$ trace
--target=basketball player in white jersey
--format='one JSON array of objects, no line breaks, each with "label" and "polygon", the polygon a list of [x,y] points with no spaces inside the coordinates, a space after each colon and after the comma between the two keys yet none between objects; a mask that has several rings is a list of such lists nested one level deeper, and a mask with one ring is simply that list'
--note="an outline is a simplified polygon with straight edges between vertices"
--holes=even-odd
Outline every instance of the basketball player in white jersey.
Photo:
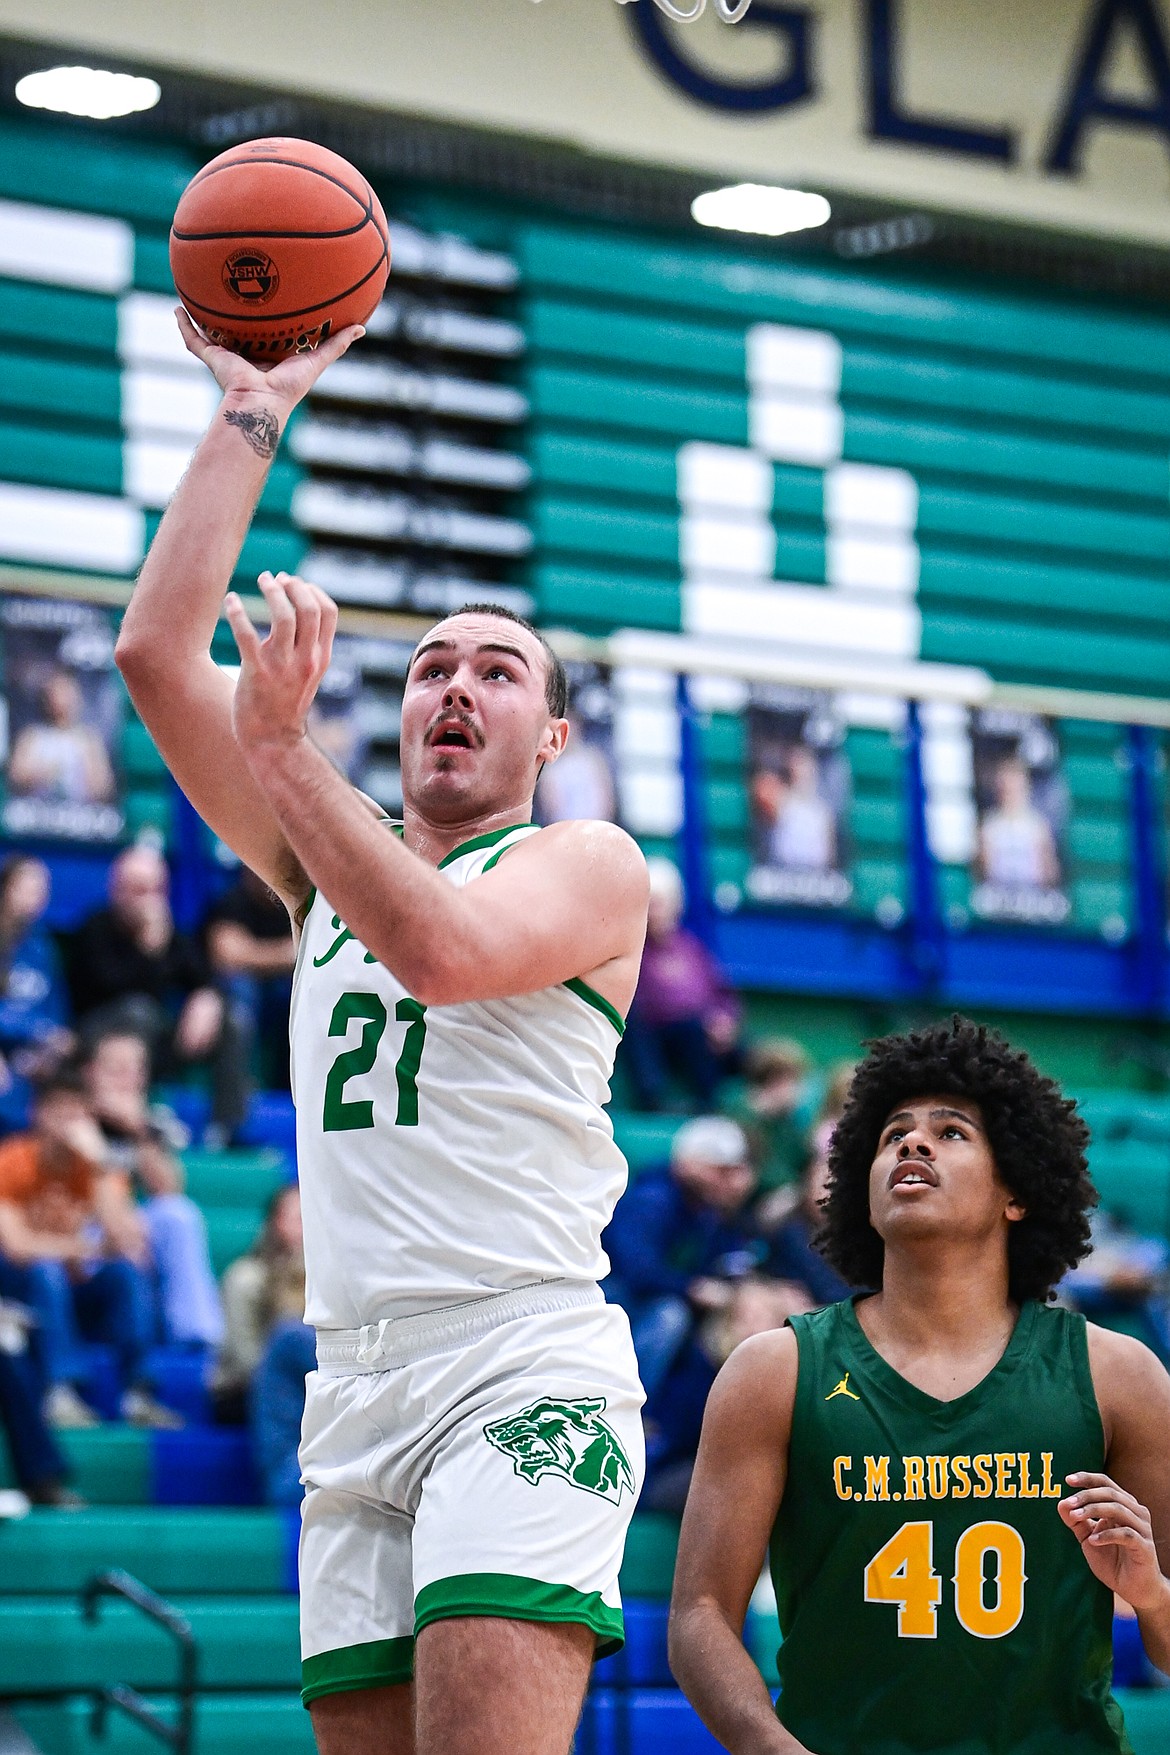
[{"label": "basketball player in white jersey", "polygon": [[621,1642],[617,1568],[641,1477],[640,1387],[625,1318],[596,1287],[607,1266],[598,1240],[627,1174],[602,1105],[642,949],[649,882],[638,847],[611,823],[530,824],[534,782],[565,744],[564,673],[536,630],[491,608],[448,617],[422,641],[405,680],[401,741],[405,823],[393,826],[340,776],[306,735],[306,719],[329,657],[337,609],[319,589],[286,575],[260,577],[271,629],[262,640],[234,595],[226,600],[242,663],[236,684],[210,658],[211,640],[268,467],[293,407],[360,331],[349,331],[266,372],[205,341],[180,313],[186,345],[215,373],[224,399],[163,520],[122,625],[117,658],[135,702],[178,781],[210,826],[282,896],[302,933],[294,985],[292,1044],[310,1321],[318,1331],[318,1370],[310,1376],[301,1455],[306,1488],[301,1551],[304,1693],[323,1755],[566,1755],[595,1655]]}]

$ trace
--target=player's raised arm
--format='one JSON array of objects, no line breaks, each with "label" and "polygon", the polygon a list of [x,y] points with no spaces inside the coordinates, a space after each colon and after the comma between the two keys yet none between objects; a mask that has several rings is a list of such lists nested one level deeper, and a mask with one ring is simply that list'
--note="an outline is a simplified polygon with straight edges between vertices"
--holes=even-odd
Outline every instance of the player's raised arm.
[{"label": "player's raised arm", "polygon": [[300,865],[355,937],[425,1005],[441,1005],[514,996],[583,976],[623,1014],[634,994],[645,929],[649,882],[644,859],[632,839],[610,822],[563,822],[520,844],[473,885],[454,889],[436,868],[444,854],[481,833],[526,822],[539,769],[560,754],[568,727],[547,702],[546,655],[534,631],[471,612],[456,616],[429,635],[412,662],[404,697],[401,746],[407,809],[405,845],[372,820],[366,801],[338,774],[305,733],[308,710],[327,664],[336,610],[323,591],[282,574],[260,580],[271,617],[270,633],[262,640],[234,596],[226,604],[243,662],[233,718],[239,747]]},{"label": "player's raised arm", "polygon": [[1061,1517],[1080,1541],[1082,1554],[1092,1573],[1136,1611],[1147,1656],[1165,1674],[1170,1674],[1170,1375],[1158,1359],[1135,1339],[1089,1325],[1088,1333],[1091,1368],[1107,1437],[1106,1473],[1084,1473],[1068,1477],[1068,1495],[1059,1505]]},{"label": "player's raised arm", "polygon": [[308,888],[272,810],[241,759],[232,729],[233,684],[210,659],[212,638],[241,547],[289,415],[323,371],[362,331],[345,330],[312,352],[292,356],[267,372],[204,339],[182,310],[177,316],[188,349],[208,365],[224,394],[222,402],[162,520],[123,621],[115,655],[134,703],[174,776],[201,815],[249,866],[295,906]]},{"label": "player's raised arm", "polygon": [[810,1755],[806,1748],[776,1718],[767,1687],[743,1644],[742,1631],[750,1599],[758,1579],[784,1490],[797,1372],[797,1343],[791,1330],[758,1336],[742,1344],[721,1371],[708,1400],[698,1454],[682,1526],[671,1609],[669,1645],[671,1667],[685,1694],[710,1730],[733,1755]]}]

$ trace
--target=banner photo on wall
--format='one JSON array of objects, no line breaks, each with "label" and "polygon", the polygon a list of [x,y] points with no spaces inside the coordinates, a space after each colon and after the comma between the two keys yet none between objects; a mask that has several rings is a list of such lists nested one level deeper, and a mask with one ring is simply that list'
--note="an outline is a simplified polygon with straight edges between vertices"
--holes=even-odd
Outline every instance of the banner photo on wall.
[{"label": "banner photo on wall", "polygon": [[747,896],[753,901],[840,908],[851,900],[853,886],[847,874],[846,821],[850,776],[844,749],[845,728],[829,696],[811,691],[755,686],[748,706],[748,785],[752,818],[752,862],[746,880]]},{"label": "banner photo on wall", "polygon": [[983,709],[971,714],[971,730],[977,829],[971,900],[972,912],[986,920],[1059,925],[1068,918],[1071,906],[1066,887],[1064,848],[1069,802],[1062,773],[1060,746],[1053,721],[1039,716],[1005,709]]},{"label": "banner photo on wall", "polygon": [[340,635],[335,640],[331,665],[322,682],[310,713],[309,730],[314,741],[351,783],[376,801],[392,818],[401,815],[402,795],[399,747],[403,685],[413,647],[409,643]]},{"label": "banner photo on wall", "polygon": [[97,606],[64,601],[11,597],[0,602],[5,707],[3,828],[8,835],[111,843],[122,836],[126,821],[117,753],[121,745],[124,697],[113,661],[114,634],[109,613]]},{"label": "banner photo on wall", "polygon": [[610,667],[584,662],[566,663],[569,685],[568,719],[570,731],[567,747],[557,762],[544,770],[538,783],[534,807],[535,819],[543,825],[570,820],[619,820],[617,774],[614,745],[614,705]]}]

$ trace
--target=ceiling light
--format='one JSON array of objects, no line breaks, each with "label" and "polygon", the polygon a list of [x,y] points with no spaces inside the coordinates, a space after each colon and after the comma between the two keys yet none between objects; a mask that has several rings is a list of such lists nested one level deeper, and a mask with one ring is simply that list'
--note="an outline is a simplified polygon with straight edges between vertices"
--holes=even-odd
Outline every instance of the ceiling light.
[{"label": "ceiling light", "polygon": [[822,195],[749,182],[701,193],[692,203],[692,216],[700,225],[773,237],[826,224],[831,214],[830,204]]},{"label": "ceiling light", "polygon": [[26,75],[17,82],[14,94],[26,106],[95,119],[108,119],[150,109],[160,101],[161,89],[154,79],[81,66],[60,66]]}]

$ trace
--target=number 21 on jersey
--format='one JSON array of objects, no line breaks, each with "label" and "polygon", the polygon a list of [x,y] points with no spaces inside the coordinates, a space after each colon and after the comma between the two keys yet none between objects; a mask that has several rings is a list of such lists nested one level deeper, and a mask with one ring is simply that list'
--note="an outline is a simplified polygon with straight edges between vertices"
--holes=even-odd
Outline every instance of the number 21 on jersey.
[{"label": "number 21 on jersey", "polygon": [[[357,1045],[342,1050],[335,1058],[326,1080],[322,1119],[324,1133],[365,1129],[374,1127],[373,1098],[347,1097],[344,1090],[349,1082],[373,1070],[389,1018],[382,997],[372,992],[345,992],[337,1000],[330,1019],[328,1036],[346,1038],[352,1023],[360,1021],[363,1027]],[[426,1036],[425,1006],[411,997],[404,997],[396,1003],[395,1019],[408,1025],[395,1069],[398,1097],[395,1125],[417,1127],[419,1118],[417,1079]]]},{"label": "number 21 on jersey", "polygon": [[[964,1631],[979,1639],[1003,1638],[1018,1626],[1024,1611],[1025,1555],[1023,1539],[1015,1528],[999,1521],[985,1521],[969,1527],[956,1543],[954,1576],[955,1614]],[[899,1638],[937,1638],[937,1618],[944,1582],[934,1568],[934,1526],[930,1521],[905,1522],[871,1559],[864,1572],[864,1601],[896,1605]],[[986,1570],[989,1558],[992,1562],[990,1578]]]}]

